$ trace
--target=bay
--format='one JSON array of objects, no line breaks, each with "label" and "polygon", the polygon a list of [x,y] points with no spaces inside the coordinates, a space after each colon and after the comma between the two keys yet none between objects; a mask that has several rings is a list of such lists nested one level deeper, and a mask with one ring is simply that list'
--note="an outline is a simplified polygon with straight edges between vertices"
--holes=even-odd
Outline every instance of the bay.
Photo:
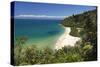
[{"label": "bay", "polygon": [[53,48],[57,40],[61,35],[62,33],[63,35],[64,29],[60,24],[62,20],[52,19],[15,19],[14,22],[14,36],[16,37],[14,37],[16,41],[16,38],[23,37],[24,36],[28,38],[28,39],[25,44],[25,46],[28,45],[35,45],[41,48],[48,47]]}]

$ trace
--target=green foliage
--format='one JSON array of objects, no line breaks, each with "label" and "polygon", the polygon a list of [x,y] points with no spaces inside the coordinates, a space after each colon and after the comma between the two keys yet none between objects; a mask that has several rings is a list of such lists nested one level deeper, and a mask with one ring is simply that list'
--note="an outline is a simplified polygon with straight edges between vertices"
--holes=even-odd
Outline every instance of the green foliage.
[{"label": "green foliage", "polygon": [[24,43],[25,45],[25,42],[29,39],[25,36],[21,36],[23,37],[19,37],[15,39],[15,45],[18,46],[23,46]]},{"label": "green foliage", "polygon": [[82,43],[78,42],[77,41],[76,46],[72,47],[70,46],[66,46],[61,49],[57,50],[53,50],[47,47],[41,50],[38,49],[35,45],[31,45],[24,47],[16,46],[14,49],[15,54],[14,55],[14,60],[15,58],[14,62],[15,60],[15,65],[22,65],[37,64],[44,64],[57,63],[61,63],[74,62],[78,62],[83,61],[91,59],[89,57],[91,56],[89,56],[92,50],[93,46],[92,47],[90,42],[84,43],[86,44],[82,47],[80,44]]},{"label": "green foliage", "polygon": [[[84,49],[83,48],[84,59],[85,61],[96,60],[97,60],[97,9],[89,11],[88,11],[81,14],[73,15],[69,17],[64,19],[62,23],[62,25],[66,26],[67,27],[71,27],[71,31],[72,30],[70,34],[70,35],[75,36],[80,36],[82,39],[82,44],[81,45]],[[77,32],[76,28],[82,28],[80,32]],[[86,44],[89,43],[91,44]],[[91,51],[90,49],[91,47]],[[84,50],[85,49],[87,50]]]},{"label": "green foliage", "polygon": [[76,49],[79,47],[73,47],[67,46],[69,47],[64,47],[61,49],[57,50],[53,50],[49,48],[46,48],[42,50],[37,50],[37,47],[33,45],[25,47],[20,50],[20,47],[15,47],[15,65],[19,65],[32,64],[42,64],[57,63],[61,63],[72,62],[76,62],[83,61],[83,58],[82,58],[80,49]]},{"label": "green foliage", "polygon": [[24,41],[23,40],[19,38],[20,39],[16,41],[20,42],[18,46],[18,43],[16,47],[15,45],[14,52],[15,65],[22,65],[35,64],[39,64],[54,63],[61,63],[70,62],[83,61],[83,59],[81,55],[81,52],[80,47],[76,46],[77,47],[73,47],[67,46],[69,47],[64,47],[61,49],[57,50],[53,50],[49,48],[48,47],[43,49],[44,50],[38,50],[36,46],[34,45],[30,45],[26,47],[20,46],[25,44],[24,42],[24,44],[20,41]]},{"label": "green foliage", "polygon": [[76,27],[83,28],[84,27],[86,23],[88,18],[90,18],[90,19],[95,26],[96,24],[96,14],[97,10],[96,9],[94,10],[85,12],[81,14],[73,15],[64,19],[61,24],[67,27]]},{"label": "green foliage", "polygon": [[[88,11],[81,14],[75,15],[69,17],[64,19],[64,20],[61,24],[68,27],[71,27],[72,32],[71,30],[70,36],[71,35],[76,36],[80,36],[82,40],[82,42],[77,42],[74,47],[68,46],[58,50],[53,50],[49,48],[48,47],[40,50],[36,47],[38,46],[31,45],[27,46],[28,47],[23,47],[23,46],[27,40],[27,37],[23,37],[16,39],[15,45],[17,45],[14,48],[14,57],[15,65],[37,64],[42,64],[57,63],[75,62],[86,61],[97,60],[97,23],[96,16],[97,18],[96,13],[98,11],[94,10],[92,11]],[[77,28],[81,28],[80,32],[78,32]]]},{"label": "green foliage", "polygon": [[81,36],[80,35],[78,31],[79,30],[75,28],[77,27],[71,27],[71,30],[70,35],[77,37]]}]

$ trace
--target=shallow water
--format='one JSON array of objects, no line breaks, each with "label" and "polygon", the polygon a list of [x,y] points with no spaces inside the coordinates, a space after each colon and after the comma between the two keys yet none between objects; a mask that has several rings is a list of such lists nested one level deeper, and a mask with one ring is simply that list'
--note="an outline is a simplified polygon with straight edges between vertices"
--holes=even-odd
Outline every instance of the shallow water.
[{"label": "shallow water", "polygon": [[24,36],[28,38],[28,39],[25,44],[25,46],[28,45],[35,45],[41,48],[42,47],[43,48],[44,47],[48,47],[53,48],[54,46],[54,45],[59,37],[64,32],[64,28],[60,25],[61,20],[49,20],[45,19],[47,20],[41,19],[15,19],[14,26],[15,32],[14,30],[15,38],[15,39],[19,37],[23,37]]}]

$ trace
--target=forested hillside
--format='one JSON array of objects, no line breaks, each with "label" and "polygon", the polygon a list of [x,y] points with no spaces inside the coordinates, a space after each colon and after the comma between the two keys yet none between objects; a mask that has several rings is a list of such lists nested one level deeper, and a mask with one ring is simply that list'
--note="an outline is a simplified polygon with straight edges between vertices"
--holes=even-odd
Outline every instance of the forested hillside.
[{"label": "forested hillside", "polygon": [[73,15],[68,17],[63,20],[61,24],[65,25],[63,26],[72,27],[78,27],[82,28],[87,25],[85,24],[89,24],[90,21],[92,26],[92,23],[95,27],[97,24],[96,20],[97,22],[97,17],[96,19],[97,15],[97,10],[95,9],[96,10],[88,11],[80,14],[74,15],[73,13]]},{"label": "forested hillside", "polygon": [[[71,27],[72,30],[70,34],[74,36],[80,36],[82,38],[82,42],[81,46],[86,49],[90,49],[88,48],[92,47],[92,50],[91,51],[87,51],[86,55],[87,53],[87,56],[85,60],[96,60],[97,58],[97,9],[94,10],[88,11],[81,14],[74,15],[74,13],[72,16],[65,18],[61,24],[65,26],[66,27]],[[78,32],[77,28],[80,28],[80,32]]]}]

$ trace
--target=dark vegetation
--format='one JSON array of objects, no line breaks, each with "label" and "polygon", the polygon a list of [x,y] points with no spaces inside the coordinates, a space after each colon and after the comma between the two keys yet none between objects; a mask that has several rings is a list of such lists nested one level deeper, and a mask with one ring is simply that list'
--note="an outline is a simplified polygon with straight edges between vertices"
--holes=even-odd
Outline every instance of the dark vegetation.
[{"label": "dark vegetation", "polygon": [[[36,46],[32,45],[31,46],[23,47],[23,46],[27,40],[27,38],[25,37],[17,38],[16,40],[16,44],[15,42],[16,46],[14,48],[14,65],[22,65],[37,64],[42,64],[57,63],[75,62],[88,61],[92,61],[97,60],[97,18],[96,20],[97,16],[97,10],[91,10],[93,11],[88,11],[81,14],[71,16],[67,18],[65,18],[61,24],[67,27],[71,27],[72,31],[71,31],[70,35],[77,36],[81,37],[82,38],[82,42],[77,42],[75,46],[73,47],[70,46],[64,47],[61,49],[57,50],[53,50],[49,48],[48,47],[41,50],[38,50]],[[81,28],[80,32],[78,32],[77,28]]]},{"label": "dark vegetation", "polygon": [[[71,27],[72,29],[71,33],[70,34],[74,36],[80,36],[82,38],[82,42],[81,46],[85,48],[84,49],[90,48],[91,46],[92,50],[87,52],[86,54],[87,54],[84,60],[84,61],[88,61],[97,60],[97,9],[94,10],[85,12],[81,14],[74,15],[64,19],[64,22],[63,20],[62,24],[67,27]],[[77,28],[81,28],[80,32],[76,32],[77,30]]]},{"label": "dark vegetation", "polygon": [[[14,48],[14,58],[15,62],[14,60],[14,65],[23,65],[38,64],[43,64],[58,63],[73,62],[79,62],[84,60],[83,56],[84,56],[83,52],[83,48],[80,47],[82,46],[76,45],[75,47],[67,46],[69,47],[64,47],[61,49],[57,50],[53,50],[47,47],[41,50],[37,49],[38,48],[34,45],[29,46],[22,48],[23,44],[24,46],[23,42],[20,42],[19,45]],[[20,41],[22,41],[21,39]],[[90,49],[91,51],[91,48]]]}]

